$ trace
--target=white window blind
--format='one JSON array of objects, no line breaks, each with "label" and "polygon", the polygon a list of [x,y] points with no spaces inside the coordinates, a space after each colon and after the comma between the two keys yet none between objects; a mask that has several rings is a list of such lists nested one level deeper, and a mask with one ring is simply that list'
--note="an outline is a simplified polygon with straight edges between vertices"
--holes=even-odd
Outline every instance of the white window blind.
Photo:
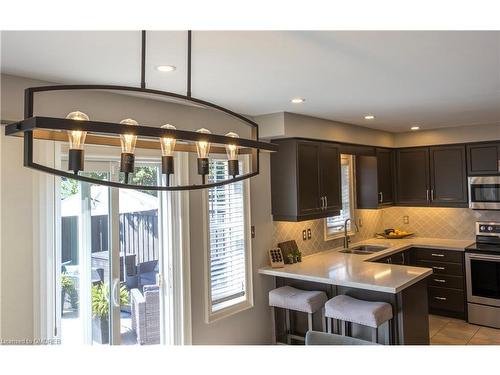
[{"label": "white window blind", "polygon": [[[354,203],[352,200],[354,195],[353,192],[352,169],[352,156],[342,155],[341,160],[341,176],[342,198],[342,208],[339,215],[327,218],[327,228],[329,233],[343,232],[345,220],[349,218],[353,219],[353,213]],[[349,231],[351,225],[349,221],[348,226]]]},{"label": "white window blind", "polygon": [[[244,188],[243,181],[208,189],[209,217],[210,271],[210,281],[212,310],[216,310],[218,307],[231,305],[230,301],[239,299],[245,295],[246,272],[245,225],[245,211]],[[209,182],[216,182],[229,178],[226,160],[212,159],[210,165]],[[242,170],[242,162],[239,169]]]}]

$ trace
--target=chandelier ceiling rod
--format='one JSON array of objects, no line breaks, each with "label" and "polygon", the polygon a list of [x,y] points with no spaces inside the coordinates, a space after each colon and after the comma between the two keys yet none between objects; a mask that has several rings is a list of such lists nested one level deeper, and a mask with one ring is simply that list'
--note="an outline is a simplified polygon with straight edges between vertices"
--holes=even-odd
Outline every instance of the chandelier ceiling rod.
[{"label": "chandelier ceiling rod", "polygon": [[191,30],[188,30],[188,37],[187,66],[187,93],[186,95],[189,99],[191,96],[191,47],[192,41],[191,43],[192,38],[192,34]]},{"label": "chandelier ceiling rod", "polygon": [[144,89],[146,88],[145,72],[146,52],[146,31],[142,29],[142,35],[141,62],[141,88]]}]

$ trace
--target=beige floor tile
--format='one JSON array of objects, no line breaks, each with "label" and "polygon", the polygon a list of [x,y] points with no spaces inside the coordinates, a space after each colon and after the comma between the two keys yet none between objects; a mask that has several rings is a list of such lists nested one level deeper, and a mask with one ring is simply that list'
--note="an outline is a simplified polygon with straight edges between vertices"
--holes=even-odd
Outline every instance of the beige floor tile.
[{"label": "beige floor tile", "polygon": [[500,344],[500,330],[498,329],[491,328],[485,327],[480,327],[480,328],[470,341],[474,341],[472,344],[478,343],[476,344],[481,344],[481,342],[489,342],[493,344]]},{"label": "beige floor tile", "polygon": [[466,344],[469,345],[500,345],[500,341],[490,340],[492,339],[476,338],[475,336]]},{"label": "beige floor tile", "polygon": [[464,321],[451,321],[445,325],[438,333],[453,338],[470,340],[478,331],[480,327],[475,325],[469,324]]},{"label": "beige floor tile", "polygon": [[431,345],[466,345],[468,341],[468,339],[464,338],[457,338],[446,335],[439,332],[439,333],[435,334],[430,340]]},{"label": "beige floor tile", "polygon": [[445,326],[450,320],[447,318],[433,315],[429,315],[429,337],[431,338]]}]

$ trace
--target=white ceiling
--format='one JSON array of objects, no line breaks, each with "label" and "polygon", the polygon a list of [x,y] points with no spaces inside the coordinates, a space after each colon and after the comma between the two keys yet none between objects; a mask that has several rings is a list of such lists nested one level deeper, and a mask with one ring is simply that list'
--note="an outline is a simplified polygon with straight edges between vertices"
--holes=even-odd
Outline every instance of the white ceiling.
[{"label": "white ceiling", "polygon": [[[287,111],[396,132],[407,131],[410,126],[417,124],[424,129],[453,126],[500,123],[500,32],[444,31],[431,32],[355,31],[193,31],[193,96],[213,102],[238,112],[250,115]],[[140,85],[140,31],[2,31],[1,72],[61,83],[88,83]],[[147,87],[185,94],[186,88],[186,32],[156,31],[147,33]],[[176,65],[176,72],[160,73],[154,67],[162,64]],[[291,97],[305,97],[307,102],[298,105],[288,102]],[[375,114],[376,120],[368,121],[363,119],[364,114]]]}]

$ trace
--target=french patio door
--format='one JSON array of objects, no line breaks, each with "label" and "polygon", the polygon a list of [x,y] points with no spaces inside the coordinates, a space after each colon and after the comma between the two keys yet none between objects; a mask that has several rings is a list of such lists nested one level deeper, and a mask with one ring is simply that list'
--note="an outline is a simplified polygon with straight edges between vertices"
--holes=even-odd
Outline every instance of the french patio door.
[{"label": "french patio door", "polygon": [[[60,228],[61,240],[55,270],[57,276],[56,309],[56,328],[62,344],[77,343],[94,344],[155,344],[172,342],[172,337],[166,333],[168,324],[171,320],[169,290],[165,286],[163,270],[169,269],[169,255],[165,256],[161,229],[171,202],[166,193],[113,188],[70,180],[62,180],[60,188]],[[101,179],[120,181],[119,162],[86,161],[84,174]],[[162,177],[158,164],[153,163],[136,164],[136,172],[131,179],[140,184],[159,184]]]}]

